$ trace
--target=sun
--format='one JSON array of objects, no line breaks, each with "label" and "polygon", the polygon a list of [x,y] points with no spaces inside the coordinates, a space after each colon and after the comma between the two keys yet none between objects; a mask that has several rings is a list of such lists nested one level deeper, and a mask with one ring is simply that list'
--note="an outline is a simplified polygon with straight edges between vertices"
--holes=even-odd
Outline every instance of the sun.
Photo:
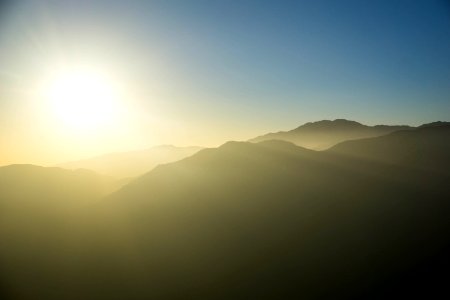
[{"label": "sun", "polygon": [[46,85],[45,90],[45,95],[49,102],[50,109],[54,115],[61,123],[70,128],[77,131],[96,131],[112,125],[116,122],[119,113],[118,104],[118,95],[113,83],[105,76],[98,72],[87,69],[70,69],[53,75]]}]

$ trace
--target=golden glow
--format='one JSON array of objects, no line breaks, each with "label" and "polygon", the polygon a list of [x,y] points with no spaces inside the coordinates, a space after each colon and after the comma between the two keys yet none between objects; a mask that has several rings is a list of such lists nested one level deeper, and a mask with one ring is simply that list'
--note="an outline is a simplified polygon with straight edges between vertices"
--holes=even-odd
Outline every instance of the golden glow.
[{"label": "golden glow", "polygon": [[61,123],[73,130],[78,131],[97,131],[102,130],[116,123],[120,111],[118,95],[113,83],[105,76],[100,73],[87,69],[70,69],[55,73],[44,87],[44,95],[49,101],[49,107],[53,114],[59,119]]}]

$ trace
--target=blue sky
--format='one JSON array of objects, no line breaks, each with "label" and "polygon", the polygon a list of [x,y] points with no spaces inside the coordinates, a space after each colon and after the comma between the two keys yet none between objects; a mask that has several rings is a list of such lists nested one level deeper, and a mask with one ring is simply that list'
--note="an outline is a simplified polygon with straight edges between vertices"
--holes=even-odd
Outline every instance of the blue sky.
[{"label": "blue sky", "polygon": [[228,139],[245,139],[264,132],[293,128],[305,122],[323,119],[346,118],[370,124],[397,123],[416,125],[437,120],[447,120],[450,113],[450,4],[446,1],[381,0],[377,1],[338,0],[298,1],[220,1],[214,0],[191,1],[15,1],[3,6],[0,16],[0,49],[0,114],[20,102],[17,97],[8,97],[7,87],[31,82],[40,76],[40,68],[60,54],[68,60],[88,62],[112,68],[130,88],[139,91],[138,105],[142,111],[155,111],[174,124],[167,132],[183,128],[183,133],[171,137],[155,138],[153,142],[186,144],[191,137],[193,143],[219,143]]}]

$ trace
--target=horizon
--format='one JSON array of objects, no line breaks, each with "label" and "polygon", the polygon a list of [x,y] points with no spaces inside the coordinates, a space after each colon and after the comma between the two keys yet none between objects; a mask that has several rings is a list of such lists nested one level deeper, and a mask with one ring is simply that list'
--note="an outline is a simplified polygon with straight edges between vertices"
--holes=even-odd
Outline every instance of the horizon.
[{"label": "horizon", "polygon": [[[31,162],[15,162],[3,164],[0,164],[0,167],[11,165],[33,165],[47,167],[60,167],[65,165],[65,164],[93,159],[107,157],[111,155],[123,154],[141,152],[146,152],[146,151],[164,147],[171,147],[180,149],[187,148],[201,148],[199,149],[217,148],[222,146],[229,142],[247,142],[250,140],[267,134],[285,132],[291,131],[308,124],[312,124],[325,121],[334,122],[340,120],[359,123],[358,124],[371,127],[380,126],[408,126],[412,128],[417,128],[421,126],[436,123],[446,123],[450,121],[438,120],[417,125],[403,124],[397,124],[393,123],[389,124],[368,124],[354,120],[339,118],[334,119],[328,119],[306,122],[296,127],[288,129],[274,130],[270,132],[263,132],[262,134],[245,139],[240,140],[234,139],[227,140],[221,143],[212,146],[192,145],[159,144],[137,149],[126,149],[118,151],[94,154],[90,156],[82,157],[78,157],[71,160],[62,161],[44,164],[39,164]],[[305,148],[297,145],[292,142],[288,142],[298,147]],[[279,141],[287,142],[281,139]]]},{"label": "horizon", "polygon": [[447,121],[450,110],[450,9],[445,1],[378,1],[374,3],[319,1],[248,1],[236,2],[210,1],[88,1],[23,1],[0,2],[0,153],[0,165],[19,163],[50,165],[116,152],[126,152],[162,145],[216,147],[230,140],[247,140],[266,133],[293,129],[308,122],[342,118],[368,125],[405,125],[414,126],[437,121]]}]

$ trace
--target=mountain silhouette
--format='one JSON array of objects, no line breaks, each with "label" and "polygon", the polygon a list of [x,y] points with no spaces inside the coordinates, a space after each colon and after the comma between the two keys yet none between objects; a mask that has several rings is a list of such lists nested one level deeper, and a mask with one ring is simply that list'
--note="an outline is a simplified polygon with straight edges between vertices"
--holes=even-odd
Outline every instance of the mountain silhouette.
[{"label": "mountain silhouette", "polygon": [[[439,127],[394,133],[388,136],[352,142],[352,147],[364,149],[364,145],[370,140],[374,149],[384,149],[394,142],[396,152],[411,153],[408,160],[395,164],[358,155],[345,155],[335,149],[319,152],[305,149],[284,141],[268,141],[257,143],[229,142],[216,149],[205,149],[190,157],[178,162],[161,166],[132,182],[106,199],[99,208],[106,217],[92,227],[107,229],[113,228],[121,234],[96,239],[94,243],[96,251],[90,263],[100,269],[97,259],[108,253],[110,262],[103,271],[109,274],[127,274],[133,279],[130,290],[117,288],[115,294],[144,295],[161,299],[263,299],[298,298],[313,299],[384,298],[394,295],[437,295],[445,290],[445,277],[441,277],[448,265],[445,261],[448,240],[450,203],[449,174],[409,164],[425,154],[442,161],[441,171],[449,168],[448,152],[442,152],[440,140],[449,141],[450,132]],[[122,277],[111,275],[100,286],[118,285]],[[124,259],[123,252],[134,254]],[[412,136],[404,144],[404,135]]]},{"label": "mountain silhouette", "polygon": [[[0,203],[17,203],[19,209],[9,218],[1,218],[0,234],[4,245],[0,250],[0,262],[7,275],[7,284],[19,299],[366,299],[449,296],[447,288],[450,214],[450,163],[448,147],[450,136],[448,125],[440,123],[391,133],[383,136],[344,142],[324,151],[313,151],[279,139],[260,142],[228,142],[216,149],[204,149],[177,162],[160,165],[103,198],[96,188],[98,175],[88,171],[76,171],[28,166],[13,166],[0,169]],[[31,210],[26,216],[20,208],[21,195],[29,189],[28,196],[44,203],[42,213]],[[57,206],[67,198],[71,206],[66,213]],[[74,202],[83,204],[74,208]]]},{"label": "mountain silhouette", "polygon": [[419,127],[419,128],[432,127],[438,127],[450,125],[450,122],[437,121],[435,122],[424,124],[420,126]]},{"label": "mountain silhouette", "polygon": [[342,141],[380,136],[399,130],[411,129],[411,127],[403,125],[393,126],[383,125],[369,126],[361,124],[357,122],[343,119],[337,119],[333,121],[326,120],[309,123],[307,123],[295,129],[288,131],[284,131],[263,135],[250,140],[252,142],[257,142],[275,139],[288,141],[303,147],[315,150],[324,150]]},{"label": "mountain silhouette", "polygon": [[68,169],[89,169],[99,173],[120,178],[133,177],[141,175],[149,171],[159,164],[162,164],[176,161],[189,156],[197,152],[203,148],[201,147],[177,147],[170,145],[160,145],[144,150],[116,153],[107,154],[100,156],[72,162],[64,163],[57,166]]}]

